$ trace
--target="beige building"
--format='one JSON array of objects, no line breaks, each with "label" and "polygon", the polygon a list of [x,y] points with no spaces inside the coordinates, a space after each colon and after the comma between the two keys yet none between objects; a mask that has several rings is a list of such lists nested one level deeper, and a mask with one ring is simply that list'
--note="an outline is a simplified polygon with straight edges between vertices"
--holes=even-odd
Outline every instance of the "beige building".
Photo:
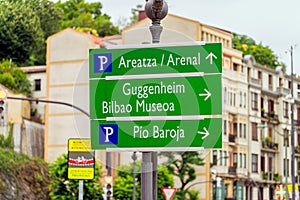
[{"label": "beige building", "polygon": [[[248,140],[249,148],[248,153],[249,171],[252,179],[256,182],[257,186],[252,188],[247,188],[248,199],[253,199],[257,198],[266,199],[274,198],[277,184],[292,184],[291,173],[291,162],[292,158],[291,139],[291,95],[291,76],[288,75],[279,67],[275,70],[260,65],[255,62],[255,58],[251,56],[245,56],[244,62],[248,72],[249,92],[249,136]],[[295,154],[295,176],[296,184],[299,184],[300,156],[300,148],[299,150],[300,140],[299,122],[300,116],[300,80],[295,78],[293,86],[294,90],[293,94],[294,98],[295,145],[296,149]],[[289,193],[292,191],[289,188]]]},{"label": "beige building", "polygon": [[[47,76],[46,99],[48,100],[66,103],[77,107],[88,113],[89,111],[89,88],[88,61],[89,49],[98,48],[105,46],[107,42],[114,44],[120,44],[120,36],[101,38],[71,29],[66,29],[48,38],[47,47]],[[82,112],[70,106],[50,103],[52,104],[46,104],[45,133],[45,151],[44,156],[46,161],[51,162],[64,153],[68,152],[67,146],[69,138],[90,138],[90,128],[89,116]],[[105,166],[106,157],[105,152],[96,152],[96,158],[99,163]],[[119,154],[113,154],[112,168],[120,164],[120,158]]]},{"label": "beige building", "polygon": [[[31,82],[32,90],[32,97],[35,98],[43,100],[47,99],[46,98],[46,77],[47,79],[46,70],[46,66],[31,66],[29,67],[23,67],[21,68],[23,72],[27,74],[27,79]],[[39,122],[43,124],[45,121],[45,110],[46,104],[44,103],[31,102],[31,119],[35,121]]]}]

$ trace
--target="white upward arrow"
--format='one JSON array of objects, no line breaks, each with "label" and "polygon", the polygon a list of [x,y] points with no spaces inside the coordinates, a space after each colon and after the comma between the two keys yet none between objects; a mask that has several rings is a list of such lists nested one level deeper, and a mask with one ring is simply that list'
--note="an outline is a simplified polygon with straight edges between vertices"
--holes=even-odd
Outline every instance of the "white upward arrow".
[{"label": "white upward arrow", "polygon": [[203,129],[205,132],[198,131],[198,134],[202,134],[203,135],[202,139],[204,139],[209,136],[209,133],[205,127]]},{"label": "white upward arrow", "polygon": [[217,59],[217,55],[216,57],[212,52],[209,54],[208,55],[206,58],[207,59],[205,60],[210,59],[210,64],[214,63],[213,62],[213,59]]},{"label": "white upward arrow", "polygon": [[204,100],[205,102],[211,95],[211,93],[206,89],[203,90],[207,93],[201,94],[198,95],[201,96],[206,96]]}]

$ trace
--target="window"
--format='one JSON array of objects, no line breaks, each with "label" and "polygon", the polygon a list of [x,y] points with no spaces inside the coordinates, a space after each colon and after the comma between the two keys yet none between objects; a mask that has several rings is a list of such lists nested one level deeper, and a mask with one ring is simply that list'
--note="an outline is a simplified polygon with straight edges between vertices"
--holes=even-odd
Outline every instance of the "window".
[{"label": "window", "polygon": [[283,102],[283,114],[285,118],[289,118],[288,115],[288,102]]},{"label": "window", "polygon": [[34,91],[41,91],[41,79],[35,79],[34,82]]},{"label": "window", "polygon": [[291,89],[292,83],[291,85],[291,81],[289,81],[288,84],[288,88]]},{"label": "window", "polygon": [[247,132],[246,128],[246,124],[244,124],[244,130],[243,128],[244,134],[244,138],[246,139]]},{"label": "window", "polygon": [[251,160],[252,164],[251,162],[252,166],[251,164],[251,169],[253,173],[257,173],[258,171],[258,155],[256,154],[252,154]]},{"label": "window", "polygon": [[233,64],[233,69],[234,71],[238,71],[238,64],[234,63]]},{"label": "window", "polygon": [[258,110],[258,97],[257,93],[253,92],[251,92],[251,106],[252,110]]},{"label": "window", "polygon": [[243,154],[241,153],[239,153],[239,168],[242,168],[243,166]]},{"label": "window", "polygon": [[258,134],[257,127],[257,123],[251,123],[252,129],[252,140],[257,141],[258,141]]},{"label": "window", "polygon": [[227,88],[225,86],[224,91],[224,102],[226,105],[227,95]]},{"label": "window", "polygon": [[[289,159],[284,159],[283,165],[284,173],[284,177],[285,175],[289,176]],[[286,169],[286,165],[287,163],[287,167]]]},{"label": "window", "polygon": [[241,123],[239,123],[239,137],[242,138],[243,136],[243,124]]},{"label": "window", "polygon": [[217,165],[217,152],[215,149],[213,152],[213,164],[212,162],[213,165]]},{"label": "window", "polygon": [[246,108],[247,101],[246,100],[246,91],[244,94],[244,108]]},{"label": "window", "polygon": [[297,161],[297,171],[296,175],[298,175],[299,177],[300,173],[300,161],[298,159]]},{"label": "window", "polygon": [[262,72],[260,71],[258,71],[258,79],[261,80],[262,76]]},{"label": "window", "polygon": [[233,153],[233,166],[236,167],[237,167],[238,163],[237,157],[237,153]]},{"label": "window", "polygon": [[273,161],[272,157],[268,157],[268,170],[269,172],[273,171]]},{"label": "window", "polygon": [[263,156],[261,156],[261,171],[265,172],[265,157]]},{"label": "window", "polygon": [[243,156],[243,168],[247,169],[246,168],[246,153],[244,153]]},{"label": "window", "polygon": [[224,151],[223,152],[224,166],[227,166],[227,158],[228,160],[227,156],[227,152],[225,151]]},{"label": "window", "polygon": [[284,129],[284,146],[287,146],[288,148],[289,144],[289,130],[288,129]]},{"label": "window", "polygon": [[224,122],[223,126],[223,129],[224,135],[227,135],[227,120],[224,120],[223,124]]},{"label": "window", "polygon": [[273,82],[272,78],[273,79],[272,75],[268,75],[268,81],[269,87],[272,87],[273,83]]},{"label": "window", "polygon": [[240,93],[240,102],[239,106],[242,107],[243,101],[243,96],[241,90]]}]

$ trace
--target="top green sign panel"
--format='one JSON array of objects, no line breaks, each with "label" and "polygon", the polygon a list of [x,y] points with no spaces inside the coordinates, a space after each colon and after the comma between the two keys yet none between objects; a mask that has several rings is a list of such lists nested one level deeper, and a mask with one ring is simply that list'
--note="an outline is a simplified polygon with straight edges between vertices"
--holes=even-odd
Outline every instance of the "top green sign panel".
[{"label": "top green sign panel", "polygon": [[89,55],[90,65],[89,75],[91,79],[96,78],[103,78],[109,76],[131,75],[146,74],[163,74],[186,73],[200,72],[209,73],[222,73],[222,47],[221,43],[210,43],[203,45],[198,45],[198,44],[187,46],[152,46],[142,45],[138,48],[112,49],[90,49]]}]

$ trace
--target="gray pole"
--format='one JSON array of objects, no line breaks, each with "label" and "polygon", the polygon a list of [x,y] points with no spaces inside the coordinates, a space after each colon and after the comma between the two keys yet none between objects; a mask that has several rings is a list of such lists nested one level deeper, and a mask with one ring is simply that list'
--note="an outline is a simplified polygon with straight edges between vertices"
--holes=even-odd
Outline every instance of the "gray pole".
[{"label": "gray pole", "polygon": [[143,152],[142,155],[142,162],[141,186],[141,199],[144,200],[152,200],[153,198],[153,191],[152,178],[152,174],[153,168],[151,160],[151,153],[149,152]]},{"label": "gray pole", "polygon": [[136,158],[137,160],[136,152],[133,152],[132,158],[133,160],[133,170],[132,168],[133,172],[133,196],[132,200],[136,200]]},{"label": "gray pole", "polygon": [[292,200],[295,200],[295,149],[294,126],[294,102],[293,85],[293,79],[294,81],[293,74],[293,46],[291,46],[291,51],[290,49],[291,57],[291,133],[292,157],[291,163],[292,167],[291,170],[292,170],[291,174],[292,178]]},{"label": "gray pole", "polygon": [[[147,152],[143,152],[142,169],[142,186],[141,190],[142,194],[142,200],[157,200],[157,172],[158,168],[157,165],[158,159],[157,152],[153,152],[151,153]],[[146,14],[152,21],[152,26],[149,28],[152,35],[152,43],[159,43],[160,41],[160,36],[163,28],[160,24],[160,21],[167,15],[168,9],[167,3],[163,0],[146,0],[145,10]],[[145,172],[146,169],[152,170],[147,172]],[[151,162],[152,159],[152,164]],[[151,194],[152,191],[152,196]]]}]

